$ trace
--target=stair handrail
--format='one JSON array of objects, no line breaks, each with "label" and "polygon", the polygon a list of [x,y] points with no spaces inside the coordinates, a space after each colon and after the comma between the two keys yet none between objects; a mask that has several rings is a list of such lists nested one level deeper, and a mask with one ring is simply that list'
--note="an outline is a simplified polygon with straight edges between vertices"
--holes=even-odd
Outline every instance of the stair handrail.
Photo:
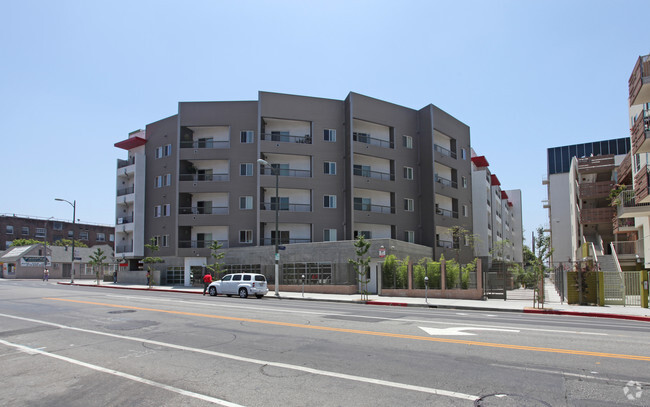
[{"label": "stair handrail", "polygon": [[593,242],[588,242],[589,246],[591,249],[592,254],[594,259],[594,264],[598,264],[598,257],[597,253],[595,249],[595,246]]},{"label": "stair handrail", "polygon": [[615,246],[613,242],[610,242],[610,246],[612,253],[613,258],[616,266],[617,271],[620,273],[622,273],[622,269],[621,269],[620,265],[616,251]]}]

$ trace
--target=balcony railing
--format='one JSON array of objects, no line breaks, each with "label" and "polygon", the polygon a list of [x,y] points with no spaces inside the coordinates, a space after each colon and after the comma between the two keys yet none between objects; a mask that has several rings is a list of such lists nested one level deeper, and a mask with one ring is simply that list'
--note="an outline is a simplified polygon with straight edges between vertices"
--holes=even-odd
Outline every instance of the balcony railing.
[{"label": "balcony railing", "polygon": [[221,173],[219,174],[179,174],[179,181],[207,182],[216,181],[229,181],[229,173]]},{"label": "balcony railing", "polygon": [[612,220],[613,228],[613,232],[616,233],[625,233],[628,231],[623,231],[620,229],[625,228],[634,228],[635,226],[635,219],[633,218],[619,218],[619,217],[615,215]]},{"label": "balcony railing", "polygon": [[131,216],[120,217],[116,219],[116,224],[120,225],[122,224],[126,224],[133,223],[134,218],[132,214]]},{"label": "balcony railing", "polygon": [[603,208],[583,208],[580,213],[580,220],[581,224],[610,223],[613,216],[615,212],[615,208],[611,207],[607,207]]},{"label": "balcony railing", "polygon": [[209,149],[224,149],[230,147],[230,141],[201,140],[186,140],[180,142],[180,148],[189,148],[200,149],[204,148]]},{"label": "balcony railing", "polygon": [[353,135],[353,140],[362,143],[378,146],[384,148],[394,148],[394,142],[385,140],[382,139],[374,138],[368,134],[364,133],[360,133],[354,132]]},{"label": "balcony railing", "polygon": [[579,189],[579,196],[581,199],[598,198],[607,197],[615,186],[615,183],[612,181],[600,181],[602,182],[584,183],[580,184]]},{"label": "balcony railing", "polygon": [[129,160],[124,160],[118,159],[117,165],[117,169],[126,167],[135,163],[135,156],[133,156],[128,159]]},{"label": "balcony railing", "polygon": [[617,255],[633,255],[637,254],[641,251],[641,247],[640,243],[643,241],[637,240],[627,241],[610,242],[614,245]]},{"label": "balcony railing", "polygon": [[[183,240],[178,242],[178,249],[195,248],[200,249],[209,248],[215,240],[187,240]],[[228,248],[228,240],[217,240],[215,241],[222,245],[222,248]]]},{"label": "balcony railing", "polygon": [[279,171],[279,176],[298,177],[303,177],[308,178],[312,176],[311,170],[287,169],[280,168],[278,169],[264,166],[260,168],[260,175],[275,175],[274,171],[276,170]]},{"label": "balcony railing", "polygon": [[436,144],[434,144],[434,150],[445,156],[447,156],[456,159],[457,157],[457,155],[455,151],[452,151],[446,148]]},{"label": "balcony railing", "polygon": [[129,244],[117,245],[115,248],[115,250],[116,254],[123,253],[128,253],[133,252],[133,244],[131,243]]},{"label": "balcony railing", "polygon": [[395,208],[391,206],[377,205],[373,204],[361,203],[354,203],[354,210],[374,212],[375,213],[390,214],[395,212]]},{"label": "balcony railing", "polygon": [[[311,212],[311,204],[283,204],[281,201],[279,204],[278,210],[282,211],[297,212]],[[276,203],[272,202],[260,202],[260,210],[264,210],[273,211],[276,209]]]},{"label": "balcony railing", "polygon": [[195,207],[179,207],[179,215],[227,215],[229,212],[229,207],[225,206],[199,207],[193,206]]},{"label": "balcony railing", "polygon": [[117,197],[122,196],[134,193],[134,186],[132,186],[130,187],[122,188],[117,190]]},{"label": "balcony railing", "polygon": [[632,182],[631,156],[631,152],[628,153],[623,160],[619,166],[618,171],[618,183],[623,184],[630,185]]},{"label": "balcony railing", "polygon": [[441,183],[443,185],[448,186],[453,188],[457,188],[457,182],[455,181],[450,180],[440,176],[437,174],[435,174],[435,182]]},{"label": "balcony railing", "polygon": [[395,178],[394,173],[388,173],[368,170],[357,168],[353,168],[353,175],[358,176],[382,180],[388,180],[393,181]]},{"label": "balcony railing", "polygon": [[578,172],[582,174],[595,173],[613,170],[615,166],[614,156],[595,156],[593,157],[584,157],[578,159]]},{"label": "balcony railing", "polygon": [[438,239],[435,246],[448,249],[455,249],[459,248],[459,246],[458,242],[449,241],[445,240]]},{"label": "balcony railing", "polygon": [[643,202],[648,196],[649,192],[648,188],[649,184],[648,179],[648,172],[647,167],[645,164],[636,174],[634,178],[634,184],[635,201],[637,204]]},{"label": "balcony railing", "polygon": [[649,147],[642,148],[644,143],[650,134],[650,111],[644,109],[637,117],[635,121],[631,130],[631,135],[634,154],[639,153],[646,152],[650,151]]},{"label": "balcony railing", "polygon": [[449,209],[436,208],[436,214],[447,217],[454,218],[458,218],[458,213],[457,211],[447,210]]},{"label": "balcony railing", "polygon": [[[309,238],[280,238],[280,241],[278,243],[282,245],[286,244],[307,243],[311,243],[313,239]],[[260,245],[263,246],[271,246],[275,245],[275,240],[277,239],[271,238],[261,238],[260,241]]]},{"label": "balcony railing", "polygon": [[262,141],[287,142],[291,143],[308,144],[312,144],[312,136],[308,135],[301,136],[288,134],[282,134],[264,133],[260,135]]},{"label": "balcony railing", "polygon": [[638,103],[634,103],[643,85],[643,78],[649,76],[650,76],[650,55],[646,55],[639,58],[634,68],[630,78],[628,82],[629,86],[629,102],[630,106]]}]

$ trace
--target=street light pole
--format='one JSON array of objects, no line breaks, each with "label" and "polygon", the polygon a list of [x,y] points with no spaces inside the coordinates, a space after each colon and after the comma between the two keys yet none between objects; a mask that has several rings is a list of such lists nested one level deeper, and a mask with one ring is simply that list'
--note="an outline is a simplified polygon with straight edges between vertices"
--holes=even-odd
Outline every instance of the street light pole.
[{"label": "street light pole", "polygon": [[279,228],[279,168],[274,167],[267,162],[268,161],[262,159],[258,159],[257,162],[259,164],[271,168],[272,174],[276,176],[275,191],[275,236],[275,263],[274,278],[275,296],[279,297]]},{"label": "street light pole", "polygon": [[55,198],[56,201],[59,201],[66,202],[72,206],[73,208],[73,223],[72,221],[73,227],[72,245],[71,266],[71,283],[74,283],[74,265],[75,255],[74,251],[75,247],[75,232],[76,210],[76,199],[72,202],[59,198]]}]

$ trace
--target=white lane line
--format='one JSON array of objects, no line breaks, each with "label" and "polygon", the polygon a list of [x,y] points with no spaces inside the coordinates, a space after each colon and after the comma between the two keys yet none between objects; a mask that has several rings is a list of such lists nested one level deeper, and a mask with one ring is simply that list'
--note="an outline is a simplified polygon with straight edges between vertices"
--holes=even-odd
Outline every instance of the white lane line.
[{"label": "white lane line", "polygon": [[252,310],[272,313],[276,315],[279,313],[288,313],[327,316],[337,316],[389,321],[398,322],[410,322],[418,324],[427,324],[450,325],[457,326],[462,323],[464,326],[468,326],[488,328],[509,329],[527,331],[572,334],[581,335],[604,336],[609,336],[609,334],[603,333],[577,331],[573,330],[564,330],[533,328],[514,326],[491,325],[477,324],[470,324],[459,321],[453,322],[447,322],[431,320],[425,320],[398,318],[393,318],[342,313],[311,311],[304,311],[288,310],[281,308],[276,308],[271,306],[261,307],[253,307],[234,305],[218,304],[214,304],[197,301],[193,301],[161,299],[151,297],[112,295],[107,295],[110,297],[116,297],[130,299],[146,300],[157,303],[162,302],[181,303],[194,305],[209,306],[217,308],[228,308]]},{"label": "white lane line", "polygon": [[[582,379],[598,380],[602,381],[611,382],[618,381],[616,382],[627,383],[630,379],[619,379],[603,377],[592,376],[583,374],[573,373],[555,370],[542,369],[508,365],[498,364],[491,364],[490,366],[500,367],[510,369],[520,370],[541,373],[560,375],[579,378]],[[638,382],[645,386],[650,385],[649,383]],[[590,372],[593,374],[598,372]]]},{"label": "white lane line", "polygon": [[77,360],[71,358],[22,345],[9,342],[0,339],[0,343],[10,347],[13,347],[21,351],[31,355],[41,355],[61,360],[73,364],[97,371],[109,374],[152,386],[194,398],[224,406],[233,407],[241,407],[241,405],[216,398],[167,385],[130,374],[106,368]]},{"label": "white lane line", "polygon": [[50,322],[0,313],[0,317],[10,318],[30,322],[52,326],[62,329],[66,329],[70,330],[137,342],[144,343],[197,353],[248,363],[264,366],[270,366],[324,376],[353,381],[366,383],[395,388],[414,391],[472,401],[478,400],[478,396],[456,392],[389,381],[347,374],[316,369],[295,365],[250,358],[202,349],[167,343],[135,337],[126,336],[74,327]]}]

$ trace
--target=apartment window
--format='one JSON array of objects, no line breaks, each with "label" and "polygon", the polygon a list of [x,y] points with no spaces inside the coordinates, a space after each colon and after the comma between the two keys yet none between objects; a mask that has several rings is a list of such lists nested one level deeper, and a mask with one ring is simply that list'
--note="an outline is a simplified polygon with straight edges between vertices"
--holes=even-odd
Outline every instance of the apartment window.
[{"label": "apartment window", "polygon": [[289,210],[289,197],[276,197],[271,197],[271,209],[274,210],[276,209],[276,203],[279,202],[279,210]]},{"label": "apartment window", "polygon": [[360,235],[364,237],[366,239],[371,239],[372,237],[371,231],[354,231],[354,239],[357,239]]},{"label": "apartment window", "polygon": [[468,187],[467,178],[464,176],[461,177],[462,187],[466,189]]},{"label": "apartment window", "polygon": [[253,197],[251,196],[244,196],[240,197],[240,209],[245,210],[252,210],[253,208]]},{"label": "apartment window", "polygon": [[162,235],[161,238],[160,246],[163,247],[168,247],[169,241],[169,235]]},{"label": "apartment window", "polygon": [[409,198],[405,198],[404,201],[404,210],[409,211],[413,211],[414,209],[414,200]]},{"label": "apartment window", "polygon": [[467,158],[467,153],[466,149],[462,148],[461,149],[461,158],[464,160],[468,159]]},{"label": "apartment window", "polygon": [[89,239],[89,233],[86,231],[81,231],[79,234],[79,239],[83,241],[88,241]]},{"label": "apartment window", "polygon": [[336,162],[324,162],[324,174],[335,175],[336,173]]},{"label": "apartment window", "polygon": [[160,205],[156,205],[154,208],[154,218],[156,218],[161,217],[162,213],[162,206]]},{"label": "apartment window", "polygon": [[252,176],[253,174],[253,164],[251,163],[244,163],[240,164],[240,175],[245,176]]},{"label": "apartment window", "polygon": [[324,195],[323,207],[326,208],[336,208],[337,206],[336,199],[336,195]]},{"label": "apartment window", "polygon": [[251,130],[245,130],[240,132],[240,142],[243,143],[253,143],[254,141],[254,132]]},{"label": "apartment window", "polygon": [[166,216],[167,217],[171,215],[171,206],[170,204],[166,204],[162,206],[162,216]]},{"label": "apartment window", "polygon": [[161,239],[161,237],[159,236],[154,236],[153,239],[153,244],[156,246],[160,247]]},{"label": "apartment window", "polygon": [[411,167],[404,167],[404,178],[408,180],[413,180],[413,168]]},{"label": "apartment window", "polygon": [[75,238],[74,237],[74,231],[70,230],[68,232],[68,237],[71,239]]},{"label": "apartment window", "polygon": [[53,230],[56,230],[61,231],[62,229],[62,222],[53,222]]},{"label": "apartment window", "polygon": [[162,157],[163,155],[163,147],[157,147],[155,150],[155,158],[157,159]]},{"label": "apartment window", "polygon": [[11,225],[6,225],[6,234],[13,234],[14,232],[14,227]]},{"label": "apartment window", "polygon": [[109,236],[109,240],[110,242],[114,242],[115,238],[114,234],[110,234]]},{"label": "apartment window", "polygon": [[163,155],[166,156],[170,156],[172,151],[172,145],[170,144],[168,144],[163,147]]},{"label": "apartment window", "polygon": [[403,146],[408,149],[412,149],[413,147],[413,140],[411,136],[403,135]]},{"label": "apartment window", "polygon": [[170,186],[171,184],[171,174],[166,174],[164,180],[165,180],[164,183],[165,186]]},{"label": "apartment window", "polygon": [[324,229],[323,234],[323,241],[337,241],[337,229]]},{"label": "apartment window", "polygon": [[467,205],[463,205],[462,208],[462,216],[467,217],[468,217],[468,207]]},{"label": "apartment window", "polygon": [[465,247],[470,246],[470,240],[469,236],[465,235],[464,236],[464,245],[467,246]]},{"label": "apartment window", "polygon": [[105,233],[97,233],[96,237],[96,241],[100,242],[104,242],[106,241],[105,237]]},{"label": "apartment window", "polygon": [[404,239],[405,241],[410,243],[414,243],[414,231],[405,231],[404,234]]},{"label": "apartment window", "polygon": [[353,197],[354,210],[366,211],[370,211],[371,209],[371,199],[369,198]]},{"label": "apartment window", "polygon": [[155,177],[154,188],[158,188],[162,187],[163,179],[162,181],[162,176],[157,176]]},{"label": "apartment window", "polygon": [[25,236],[25,235],[29,235],[29,227],[22,227],[21,230],[21,234]]},{"label": "apartment window", "polygon": [[331,142],[336,142],[336,130],[334,129],[324,129],[324,141]]},{"label": "apartment window", "polygon": [[368,165],[364,165],[354,164],[353,167],[353,174],[356,175],[366,177],[370,177],[371,175],[371,167]]},{"label": "apartment window", "polygon": [[239,242],[242,243],[252,243],[253,241],[253,234],[252,230],[241,230],[239,233],[240,237],[239,238]]},{"label": "apartment window", "polygon": [[46,229],[44,228],[36,228],[36,232],[35,237],[40,238],[45,238],[46,236]]}]

